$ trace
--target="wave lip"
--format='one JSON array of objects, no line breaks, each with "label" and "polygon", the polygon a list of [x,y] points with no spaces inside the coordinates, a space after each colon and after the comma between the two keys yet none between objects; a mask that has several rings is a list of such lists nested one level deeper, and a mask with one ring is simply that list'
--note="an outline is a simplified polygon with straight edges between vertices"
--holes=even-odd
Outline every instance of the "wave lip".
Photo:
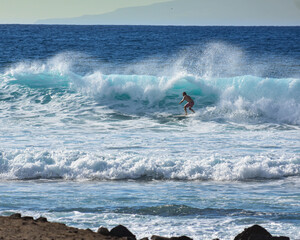
[{"label": "wave lip", "polygon": [[[27,93],[30,98],[34,92],[41,99],[45,93],[47,99],[53,95],[59,95],[64,94],[66,99],[81,103],[83,97],[115,111],[133,115],[161,112],[173,113],[178,112],[178,103],[181,98],[181,94],[184,90],[195,99],[195,107],[199,109],[203,117],[221,118],[232,121],[241,122],[250,121],[284,123],[295,125],[300,125],[300,79],[271,79],[252,76],[238,76],[230,78],[219,78],[206,80],[193,75],[180,74],[174,77],[170,76],[130,75],[104,75],[100,72],[96,72],[83,76],[77,75],[71,72],[63,73],[54,73],[38,69],[37,73],[30,71],[20,72],[14,70],[12,75],[4,75],[8,85],[13,85],[11,94],[19,91],[21,95]],[[2,89],[9,87],[2,83]],[[59,105],[64,104],[60,101]]]}]

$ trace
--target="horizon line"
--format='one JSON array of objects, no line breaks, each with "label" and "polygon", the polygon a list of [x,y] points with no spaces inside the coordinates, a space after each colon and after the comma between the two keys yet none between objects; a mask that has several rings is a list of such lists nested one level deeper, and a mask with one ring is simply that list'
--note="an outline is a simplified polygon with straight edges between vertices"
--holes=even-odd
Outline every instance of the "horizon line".
[{"label": "horizon line", "polygon": [[210,24],[204,25],[182,24],[132,24],[74,24],[66,23],[68,24],[60,23],[0,23],[0,25],[31,25],[50,26],[150,26],[157,27],[161,26],[170,27],[300,27],[300,25],[208,25]]}]

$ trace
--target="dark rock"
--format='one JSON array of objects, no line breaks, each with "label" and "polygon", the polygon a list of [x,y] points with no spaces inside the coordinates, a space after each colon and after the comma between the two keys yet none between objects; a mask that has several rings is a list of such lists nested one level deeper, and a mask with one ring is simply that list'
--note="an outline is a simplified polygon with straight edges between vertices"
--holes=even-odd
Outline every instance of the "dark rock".
[{"label": "dark rock", "polygon": [[170,240],[170,238],[160,236],[154,235],[151,237],[151,240]]},{"label": "dark rock", "polygon": [[182,236],[178,237],[171,237],[170,240],[193,240],[193,239],[186,236]]},{"label": "dark rock", "polygon": [[148,237],[143,237],[145,238],[139,239],[142,240],[149,240]]},{"label": "dark rock", "polygon": [[26,220],[30,221],[28,220],[34,220],[33,217],[29,216],[26,216],[22,217],[22,219],[28,221]]},{"label": "dark rock", "polygon": [[47,222],[47,218],[43,217],[40,217],[35,220],[38,222]]},{"label": "dark rock", "polygon": [[151,237],[151,240],[193,240],[193,239],[186,236],[176,237],[170,237],[170,238],[154,235]]},{"label": "dark rock", "polygon": [[20,213],[17,213],[13,214],[9,217],[14,219],[21,218],[21,214]]},{"label": "dark rock", "polygon": [[122,237],[127,237],[128,240],[136,240],[136,236],[131,233],[127,228],[121,225],[116,226],[115,228],[111,229],[110,234],[111,236]]},{"label": "dark rock", "polygon": [[151,238],[151,240],[194,240],[186,236],[174,237],[169,238],[155,235],[154,234]]},{"label": "dark rock", "polygon": [[236,236],[234,239],[235,240],[270,240],[272,236],[267,230],[262,227],[258,225],[254,225],[248,228],[244,229],[244,231]]},{"label": "dark rock", "polygon": [[86,231],[93,232],[91,229],[87,228]]},{"label": "dark rock", "polygon": [[244,231],[236,236],[234,239],[235,240],[289,240],[289,237],[279,236],[281,237],[273,237],[267,230],[262,227],[258,225],[252,225],[254,226],[244,229]]},{"label": "dark rock", "polygon": [[104,227],[100,227],[97,232],[97,233],[107,236],[110,234],[108,229]]}]

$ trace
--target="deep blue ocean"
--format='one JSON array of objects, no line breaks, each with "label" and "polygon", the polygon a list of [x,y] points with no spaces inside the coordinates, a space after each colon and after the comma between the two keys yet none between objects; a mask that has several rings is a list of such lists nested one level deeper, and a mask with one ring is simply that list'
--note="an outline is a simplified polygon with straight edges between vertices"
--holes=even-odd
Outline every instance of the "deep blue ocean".
[{"label": "deep blue ocean", "polygon": [[[75,227],[97,229],[101,226],[111,228],[119,224],[125,225],[139,238],[154,235],[172,236],[186,235],[195,239],[231,239],[245,228],[255,224],[263,226],[273,235],[284,235],[294,239],[300,239],[300,27],[216,27],[160,26],[75,26],[53,25],[0,25],[0,215],[9,215],[16,212],[36,217],[45,216],[48,220],[62,222]],[[184,90],[195,100],[194,113],[184,117],[183,104],[179,105]]]}]

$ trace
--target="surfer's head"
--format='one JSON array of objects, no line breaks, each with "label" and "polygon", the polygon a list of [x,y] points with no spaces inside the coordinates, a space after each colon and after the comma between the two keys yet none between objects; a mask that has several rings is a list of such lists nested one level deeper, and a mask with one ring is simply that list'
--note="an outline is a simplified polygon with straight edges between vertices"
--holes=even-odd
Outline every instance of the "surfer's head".
[{"label": "surfer's head", "polygon": [[186,92],[183,92],[182,94],[183,96],[187,95]]}]

